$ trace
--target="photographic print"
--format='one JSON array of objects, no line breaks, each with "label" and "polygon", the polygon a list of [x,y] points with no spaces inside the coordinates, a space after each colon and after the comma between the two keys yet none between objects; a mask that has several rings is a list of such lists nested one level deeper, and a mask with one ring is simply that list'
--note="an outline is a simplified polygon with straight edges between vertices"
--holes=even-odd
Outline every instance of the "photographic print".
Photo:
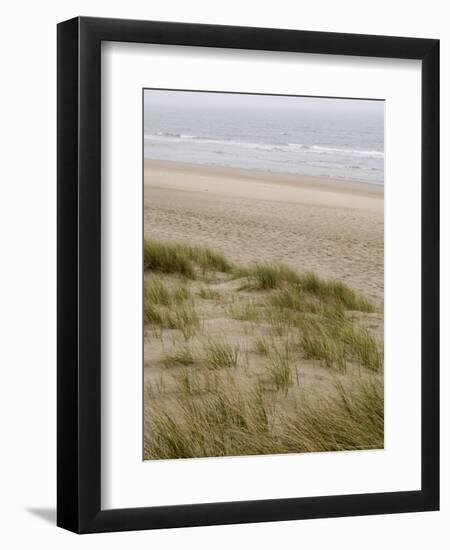
[{"label": "photographic print", "polygon": [[57,129],[57,302],[57,525],[78,534],[427,511],[439,510],[439,42],[435,39],[172,22],[76,17],[58,24]]},{"label": "photographic print", "polygon": [[144,337],[143,394],[144,401],[143,458],[147,460],[383,449],[384,443],[384,100],[375,100],[146,89],[143,93],[143,311]]}]

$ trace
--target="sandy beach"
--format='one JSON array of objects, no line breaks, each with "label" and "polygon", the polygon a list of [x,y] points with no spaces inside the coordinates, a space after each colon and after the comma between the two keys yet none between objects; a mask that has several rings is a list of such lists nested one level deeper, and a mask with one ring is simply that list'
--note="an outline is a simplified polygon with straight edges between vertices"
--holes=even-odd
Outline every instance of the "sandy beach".
[{"label": "sandy beach", "polygon": [[161,161],[145,160],[144,173],[144,233],[157,239],[172,240],[209,246],[222,252],[236,262],[277,261],[285,263],[301,271],[313,271],[321,276],[344,281],[373,300],[381,307],[383,303],[384,209],[384,188],[379,185],[278,173]]},{"label": "sandy beach", "polygon": [[[252,170],[146,160],[144,168],[144,283],[144,396],[144,459],[382,447],[383,259],[383,186]],[[256,264],[287,266],[283,281],[252,287],[256,280],[246,271]],[[349,423],[352,440],[337,441],[333,422]],[[288,282],[312,271],[323,282],[299,283],[303,290]],[[355,298],[352,290],[336,291],[343,301],[336,303],[334,287],[326,286],[331,279],[361,294]],[[183,276],[184,262],[197,265],[195,272]],[[332,422],[316,435],[317,418]],[[376,425],[367,424],[367,406],[372,407]],[[224,406],[222,419],[217,421],[216,409]],[[367,384],[360,399],[356,387]],[[356,408],[350,412],[341,403],[350,403]],[[179,254],[188,259],[171,262]],[[305,400],[314,407],[305,409]]]}]

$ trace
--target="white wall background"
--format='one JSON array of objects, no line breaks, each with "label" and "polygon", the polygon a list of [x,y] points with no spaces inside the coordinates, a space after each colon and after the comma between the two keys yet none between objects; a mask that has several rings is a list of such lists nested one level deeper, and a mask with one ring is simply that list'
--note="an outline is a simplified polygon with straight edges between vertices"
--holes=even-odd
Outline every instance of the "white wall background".
[{"label": "white wall background", "polygon": [[450,137],[449,101],[450,93],[450,43],[447,3],[442,0],[417,1],[413,0],[365,2],[354,0],[303,2],[251,0],[230,0],[219,2],[208,0],[165,0],[149,2],[134,0],[67,0],[63,1],[9,2],[2,10],[0,83],[0,174],[0,362],[2,378],[0,384],[0,542],[4,548],[21,548],[30,545],[48,548],[97,548],[100,543],[112,550],[127,545],[134,548],[266,548],[281,547],[374,549],[399,545],[412,549],[428,547],[447,549],[450,539],[450,487],[449,483],[450,435],[449,359],[450,302],[448,285],[442,287],[442,511],[431,513],[199,528],[77,537],[55,527],[56,407],[56,22],[78,15],[178,21],[441,38],[442,183],[442,281],[450,279],[449,215]]}]

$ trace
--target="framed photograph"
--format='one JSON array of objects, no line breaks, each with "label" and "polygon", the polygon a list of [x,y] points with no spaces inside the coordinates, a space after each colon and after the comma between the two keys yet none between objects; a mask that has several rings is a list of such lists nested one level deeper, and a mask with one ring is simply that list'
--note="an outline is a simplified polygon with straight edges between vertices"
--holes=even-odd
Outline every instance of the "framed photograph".
[{"label": "framed photograph", "polygon": [[58,526],[82,533],[438,510],[439,501],[439,40],[81,17],[58,24]]}]

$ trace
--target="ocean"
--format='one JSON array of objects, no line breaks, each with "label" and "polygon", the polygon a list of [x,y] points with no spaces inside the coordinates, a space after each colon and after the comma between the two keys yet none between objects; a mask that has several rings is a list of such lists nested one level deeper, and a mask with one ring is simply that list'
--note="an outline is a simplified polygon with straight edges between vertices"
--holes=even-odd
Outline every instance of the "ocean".
[{"label": "ocean", "polygon": [[375,184],[384,184],[384,101],[256,95],[152,90],[145,90],[143,132],[144,158],[186,162],[214,166],[224,166],[362,181]]}]

